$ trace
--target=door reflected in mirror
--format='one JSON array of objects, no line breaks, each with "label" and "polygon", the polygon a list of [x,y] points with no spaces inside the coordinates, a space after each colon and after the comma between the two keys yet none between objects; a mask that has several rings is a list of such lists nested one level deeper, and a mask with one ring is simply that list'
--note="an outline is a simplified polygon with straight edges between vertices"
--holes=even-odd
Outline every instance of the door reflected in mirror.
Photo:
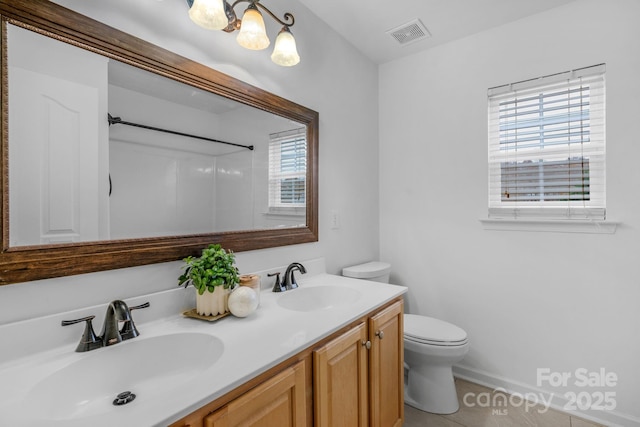
[{"label": "door reflected in mirror", "polygon": [[305,124],[177,81],[10,24],[7,29],[9,192],[9,247],[154,237],[195,235],[224,232],[306,227],[307,151],[307,129]]}]

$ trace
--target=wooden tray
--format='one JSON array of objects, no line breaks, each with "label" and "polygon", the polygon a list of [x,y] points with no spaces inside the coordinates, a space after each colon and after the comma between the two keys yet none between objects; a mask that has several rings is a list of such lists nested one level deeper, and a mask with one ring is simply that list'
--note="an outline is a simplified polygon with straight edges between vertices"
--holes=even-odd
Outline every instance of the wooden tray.
[{"label": "wooden tray", "polygon": [[195,318],[196,319],[208,321],[210,322],[218,320],[227,316],[232,313],[228,312],[224,313],[213,316],[207,316],[198,314],[196,308],[189,310],[182,313],[185,317]]}]

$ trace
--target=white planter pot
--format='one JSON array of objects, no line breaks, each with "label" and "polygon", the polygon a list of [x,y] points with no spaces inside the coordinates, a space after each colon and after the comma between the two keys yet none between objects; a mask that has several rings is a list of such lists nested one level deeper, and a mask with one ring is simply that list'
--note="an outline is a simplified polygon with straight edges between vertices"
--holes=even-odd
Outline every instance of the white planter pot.
[{"label": "white planter pot", "polygon": [[229,289],[225,289],[222,285],[214,287],[214,292],[205,291],[201,296],[196,289],[196,310],[199,315],[208,316],[214,316],[224,314],[228,312],[228,305]]}]

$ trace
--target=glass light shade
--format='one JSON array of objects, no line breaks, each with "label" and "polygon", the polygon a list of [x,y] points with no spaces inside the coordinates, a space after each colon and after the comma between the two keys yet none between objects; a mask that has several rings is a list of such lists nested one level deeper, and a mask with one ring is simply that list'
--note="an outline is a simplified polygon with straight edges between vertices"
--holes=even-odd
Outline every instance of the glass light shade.
[{"label": "glass light shade", "polygon": [[193,4],[189,10],[189,15],[192,21],[203,28],[213,30],[220,30],[228,26],[228,19],[226,15],[223,0],[194,0]]},{"label": "glass light shade", "polygon": [[300,58],[297,51],[296,42],[292,34],[287,27],[283,27],[277,36],[274,49],[271,58],[274,63],[283,66],[294,66],[300,62]]},{"label": "glass light shade", "polygon": [[253,50],[261,50],[266,48],[270,45],[270,41],[266,34],[264,21],[260,12],[254,7],[248,7],[242,18],[240,30],[236,40],[243,47]]}]

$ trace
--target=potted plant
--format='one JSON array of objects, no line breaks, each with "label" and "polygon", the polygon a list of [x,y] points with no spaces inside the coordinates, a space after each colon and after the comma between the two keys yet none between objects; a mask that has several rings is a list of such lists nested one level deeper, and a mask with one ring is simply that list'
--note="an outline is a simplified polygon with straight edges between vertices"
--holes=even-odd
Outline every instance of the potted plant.
[{"label": "potted plant", "polygon": [[196,288],[196,310],[198,314],[206,316],[214,316],[228,313],[228,297],[230,292],[239,281],[238,270],[235,265],[235,256],[232,251],[227,251],[218,244],[213,244],[202,250],[202,256],[197,258],[192,256],[185,258],[185,272],[178,278],[179,286],[185,284],[185,287],[191,284]]}]

